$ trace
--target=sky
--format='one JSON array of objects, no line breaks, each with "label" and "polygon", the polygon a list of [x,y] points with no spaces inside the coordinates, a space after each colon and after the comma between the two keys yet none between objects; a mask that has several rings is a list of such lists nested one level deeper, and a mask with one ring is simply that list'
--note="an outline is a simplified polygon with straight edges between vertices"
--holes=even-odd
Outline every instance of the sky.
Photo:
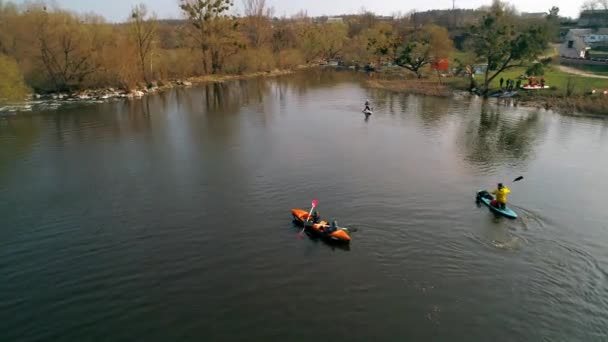
[{"label": "sky", "polygon": [[[381,15],[390,15],[400,12],[404,14],[413,10],[422,11],[432,9],[446,9],[452,7],[452,0],[426,0],[422,1],[402,0],[267,0],[268,4],[275,9],[275,16],[289,16],[301,10],[305,10],[310,16],[346,14],[353,13],[359,13],[363,8]],[[102,1],[90,0],[51,0],[46,3],[55,3],[61,7],[83,13],[93,12],[102,15],[112,22],[124,21],[128,16],[130,9],[138,3],[144,3],[157,14],[158,18],[177,18],[181,17],[178,5],[179,0],[106,0]],[[559,7],[561,16],[577,17],[583,0],[513,0],[507,1],[523,12],[546,12],[553,6]],[[481,6],[490,4],[492,0],[455,0],[457,8],[477,8]],[[234,0],[237,13],[243,0]],[[22,3],[28,0],[13,0],[13,2]]]}]

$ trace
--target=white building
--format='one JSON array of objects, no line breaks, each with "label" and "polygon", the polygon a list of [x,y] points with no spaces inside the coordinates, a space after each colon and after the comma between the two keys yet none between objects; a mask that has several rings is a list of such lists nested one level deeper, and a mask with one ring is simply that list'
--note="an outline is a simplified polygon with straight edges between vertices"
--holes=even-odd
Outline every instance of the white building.
[{"label": "white building", "polygon": [[571,29],[567,34],[564,41],[560,47],[560,56],[568,58],[585,58],[586,51],[590,49],[589,45],[584,39],[592,34],[592,29]]},{"label": "white building", "polygon": [[344,21],[342,17],[328,17],[327,19],[327,23],[343,23]]},{"label": "white building", "polygon": [[608,42],[608,34],[601,30],[595,33],[591,34],[590,34],[584,37],[584,41],[588,44],[594,44],[599,43]]}]

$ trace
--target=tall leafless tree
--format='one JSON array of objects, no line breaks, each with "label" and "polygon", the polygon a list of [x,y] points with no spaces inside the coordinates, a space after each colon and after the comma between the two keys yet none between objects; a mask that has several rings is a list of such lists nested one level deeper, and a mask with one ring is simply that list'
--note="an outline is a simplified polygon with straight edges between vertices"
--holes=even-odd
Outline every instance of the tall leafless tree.
[{"label": "tall leafless tree", "polygon": [[143,4],[139,4],[132,9],[130,19],[130,32],[136,44],[140,70],[145,81],[148,82],[153,75],[151,69],[149,75],[146,71],[147,62],[151,56],[154,41],[156,37],[157,27],[157,21],[154,14],[148,15],[147,7]]}]

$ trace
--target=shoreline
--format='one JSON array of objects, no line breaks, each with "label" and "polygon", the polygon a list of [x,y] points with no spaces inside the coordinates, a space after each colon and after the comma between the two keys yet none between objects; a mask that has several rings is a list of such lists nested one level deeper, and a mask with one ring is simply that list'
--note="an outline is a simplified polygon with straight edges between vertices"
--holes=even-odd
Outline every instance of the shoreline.
[{"label": "shoreline", "polygon": [[[315,68],[319,64],[308,64],[289,69],[276,69],[271,71],[250,73],[238,75],[212,75],[196,76],[183,79],[153,82],[153,86],[146,88],[137,88],[129,90],[111,88],[87,89],[70,92],[60,92],[44,94],[32,94],[24,101],[0,105],[0,116],[32,111],[35,108],[45,110],[54,110],[66,104],[105,103],[114,100],[128,100],[139,99],[145,96],[161,93],[176,88],[184,88],[207,83],[220,83],[230,81],[269,77],[277,77],[293,74],[300,70]],[[593,95],[576,95],[566,96],[553,93],[535,94],[521,90],[517,96],[506,98],[496,98],[498,104],[508,100],[516,106],[549,110],[565,115],[569,115],[599,118],[608,118],[608,96],[599,94]],[[398,93],[447,98],[465,93],[471,96],[480,96],[470,92],[466,88],[466,81],[456,78],[444,79],[441,83],[437,80],[432,78],[417,79],[413,78],[406,78],[402,75],[398,78],[393,75],[378,72],[371,78],[364,81],[366,87]]]},{"label": "shoreline", "polygon": [[265,77],[276,77],[293,74],[299,70],[307,69],[319,66],[313,63],[308,65],[300,65],[292,69],[277,69],[266,72],[259,72],[236,75],[209,75],[188,77],[184,79],[164,80],[154,81],[152,86],[148,87],[141,87],[128,90],[111,87],[91,89],[85,89],[68,92],[52,92],[44,94],[40,94],[36,93],[30,94],[26,100],[12,103],[0,104],[0,115],[13,114],[21,112],[29,112],[35,107],[39,107],[42,109],[56,109],[65,104],[92,103],[104,103],[114,100],[127,100],[140,99],[146,96],[160,93],[177,88],[184,88],[207,83],[220,83],[229,81],[251,79]]},{"label": "shoreline", "polygon": [[435,81],[427,79],[397,80],[385,79],[379,78],[377,79],[372,79],[364,81],[367,87],[374,89],[380,89],[398,93],[402,93],[419,95],[441,97],[450,97],[453,95],[454,89],[444,84],[439,84]]},{"label": "shoreline", "polygon": [[189,82],[193,85],[197,84],[212,83],[219,83],[228,81],[249,79],[263,77],[277,77],[286,75],[290,75],[296,72],[296,71],[315,67],[318,65],[301,65],[293,69],[276,69],[271,71],[265,72],[258,72],[239,75],[212,75],[196,76],[187,78],[185,82]]},{"label": "shoreline", "polygon": [[518,105],[522,105],[528,107],[543,108],[541,109],[551,110],[563,115],[587,117],[604,118],[608,118],[608,96],[586,96],[580,95],[567,97],[563,96],[541,95],[536,96],[527,96],[516,98]]},{"label": "shoreline", "polygon": [[[511,101],[517,106],[521,106],[532,108],[551,110],[559,114],[600,118],[608,118],[608,96],[599,94],[595,95],[573,95],[569,96],[554,94],[534,94],[521,89],[517,96],[505,98],[495,98],[498,103],[505,101]],[[430,79],[402,79],[398,80],[379,77],[381,78],[366,80],[365,82],[366,86],[373,89],[379,89],[397,93],[441,97],[452,97],[460,93],[465,92],[473,96],[479,96],[462,87],[457,81],[453,80],[439,84],[437,81]]]}]

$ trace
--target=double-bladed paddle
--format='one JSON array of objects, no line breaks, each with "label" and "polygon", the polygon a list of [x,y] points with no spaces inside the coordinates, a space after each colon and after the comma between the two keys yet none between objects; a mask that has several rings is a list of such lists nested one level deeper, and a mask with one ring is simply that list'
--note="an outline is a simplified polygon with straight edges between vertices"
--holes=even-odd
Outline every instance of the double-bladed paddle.
[{"label": "double-bladed paddle", "polygon": [[318,202],[317,200],[313,200],[311,204],[312,204],[311,210],[310,210],[306,220],[304,223],[304,226],[302,230],[298,235],[299,240],[301,238],[302,238],[304,232],[306,228],[306,224],[307,224],[309,220],[313,210],[317,206]]}]

